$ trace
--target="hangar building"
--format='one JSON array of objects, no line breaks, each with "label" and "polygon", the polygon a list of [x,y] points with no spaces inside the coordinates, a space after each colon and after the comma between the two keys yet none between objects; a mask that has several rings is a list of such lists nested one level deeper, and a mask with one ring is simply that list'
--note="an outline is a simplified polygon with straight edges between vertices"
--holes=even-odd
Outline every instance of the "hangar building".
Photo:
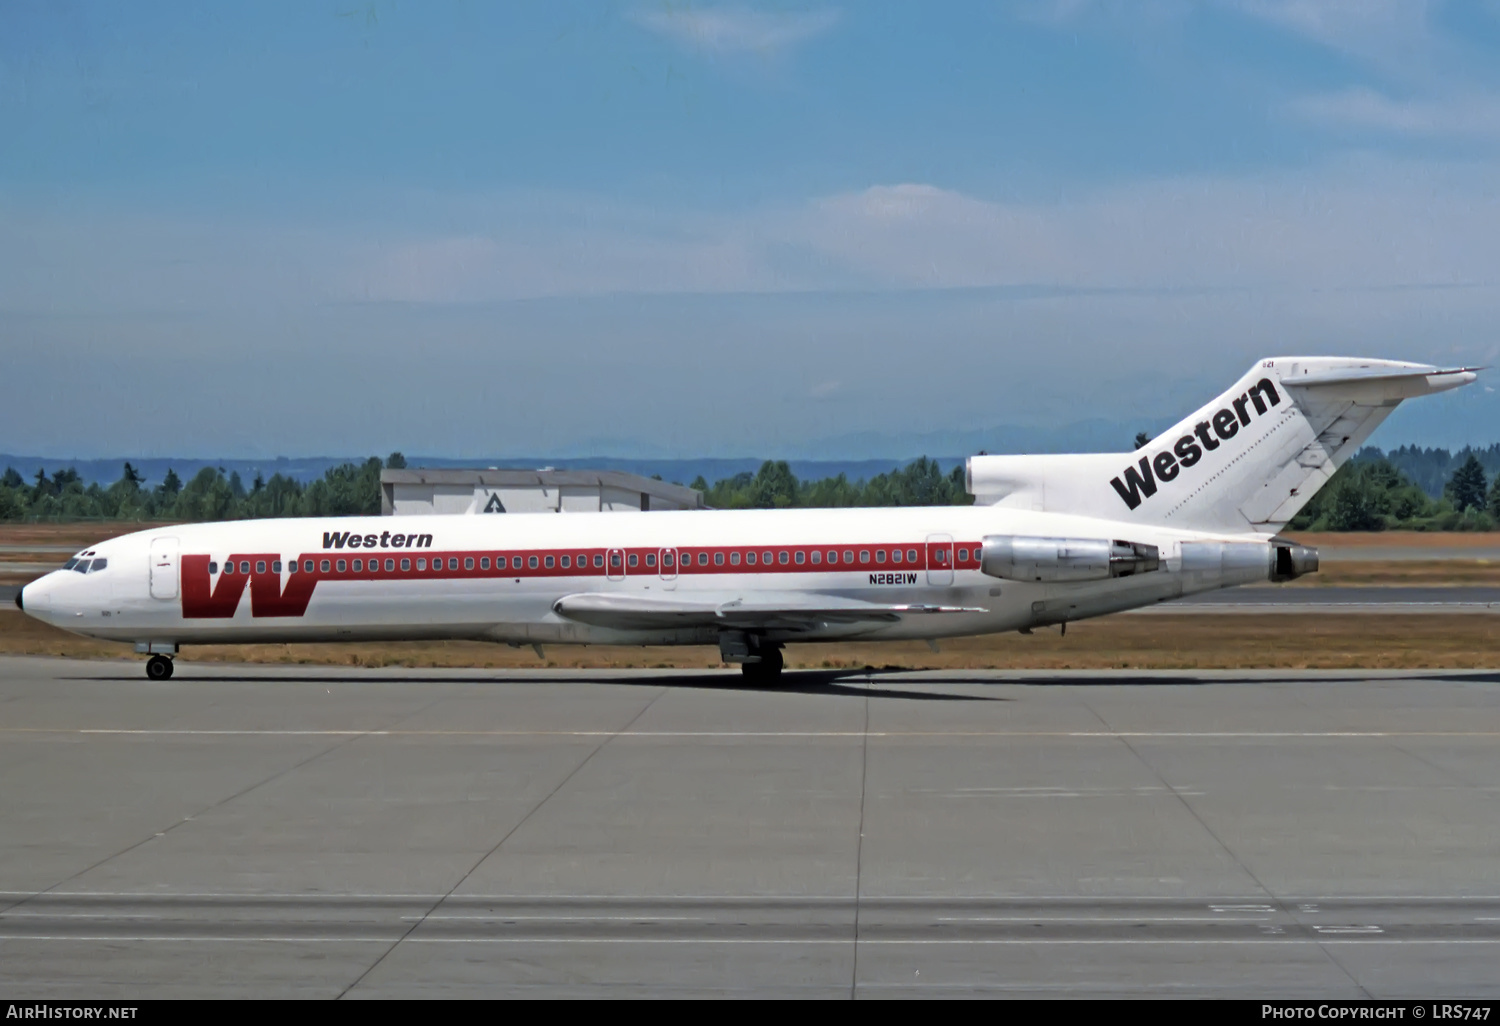
[{"label": "hangar building", "polygon": [[700,491],[621,471],[489,469],[417,469],[384,469],[381,474],[382,515],[626,511],[706,509]]}]

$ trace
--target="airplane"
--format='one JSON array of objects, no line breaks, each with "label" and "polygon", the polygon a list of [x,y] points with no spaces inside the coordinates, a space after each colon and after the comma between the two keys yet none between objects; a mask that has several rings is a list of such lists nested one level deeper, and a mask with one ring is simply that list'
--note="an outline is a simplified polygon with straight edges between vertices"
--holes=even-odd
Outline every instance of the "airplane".
[{"label": "airplane", "polygon": [[476,639],[536,647],[559,644],[714,645],[752,681],[776,682],[788,643],[840,640],[936,640],[1058,625],[1254,581],[1286,581],[1317,570],[1317,552],[1278,533],[1400,402],[1471,383],[1476,369],[1335,356],[1261,359],[1227,391],[1133,453],[976,456],[966,461],[966,484],[973,506],[314,518],[181,524],[133,533],[93,545],[22,590],[15,600],[25,613],[75,634],[133,644],[152,680],[169,679],[182,646],[210,644]]}]

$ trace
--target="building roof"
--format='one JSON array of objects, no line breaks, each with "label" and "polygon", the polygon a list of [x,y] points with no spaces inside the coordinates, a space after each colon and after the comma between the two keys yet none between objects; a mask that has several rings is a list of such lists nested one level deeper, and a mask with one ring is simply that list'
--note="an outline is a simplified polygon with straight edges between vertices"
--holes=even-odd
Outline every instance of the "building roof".
[{"label": "building roof", "polygon": [[647,494],[686,508],[704,508],[703,494],[694,489],[622,471],[531,469],[406,468],[381,470],[381,485],[414,485],[479,486],[511,488],[540,487],[567,487],[610,488]]}]

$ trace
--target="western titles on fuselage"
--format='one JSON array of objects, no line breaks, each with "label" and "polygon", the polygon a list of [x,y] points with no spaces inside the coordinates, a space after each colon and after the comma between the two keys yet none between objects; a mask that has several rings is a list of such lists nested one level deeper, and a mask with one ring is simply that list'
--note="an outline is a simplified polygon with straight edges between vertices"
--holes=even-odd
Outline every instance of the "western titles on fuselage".
[{"label": "western titles on fuselage", "polygon": [[373,533],[362,534],[346,532],[323,532],[323,549],[366,548],[430,548],[433,543],[433,535],[429,533],[407,533],[384,531],[377,535]]}]

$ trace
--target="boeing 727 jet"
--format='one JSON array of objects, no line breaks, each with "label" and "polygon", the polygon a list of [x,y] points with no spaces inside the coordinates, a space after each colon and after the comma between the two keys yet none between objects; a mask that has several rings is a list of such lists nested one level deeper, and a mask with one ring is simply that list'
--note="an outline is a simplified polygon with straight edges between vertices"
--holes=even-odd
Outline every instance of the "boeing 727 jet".
[{"label": "boeing 727 jet", "polygon": [[153,679],[169,678],[179,649],[196,644],[478,639],[515,644],[713,645],[754,680],[775,680],[787,643],[838,640],[944,639],[1057,625],[1253,581],[1284,581],[1317,570],[1317,552],[1280,537],[1278,533],[1400,402],[1470,383],[1474,371],[1368,359],[1291,357],[1261,360],[1229,390],[1135,453],[977,456],[967,462],[967,489],[976,499],[969,507],[477,515],[288,519],[176,525],[122,536],[85,549],[60,569],[26,586],[16,600],[26,613],[77,634],[133,644]]}]

